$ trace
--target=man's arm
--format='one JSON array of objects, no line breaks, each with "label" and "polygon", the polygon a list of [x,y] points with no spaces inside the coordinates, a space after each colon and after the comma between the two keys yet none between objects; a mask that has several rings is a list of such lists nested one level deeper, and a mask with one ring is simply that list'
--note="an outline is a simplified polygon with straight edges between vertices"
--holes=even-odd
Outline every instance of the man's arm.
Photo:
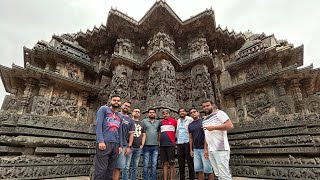
[{"label": "man's arm", "polygon": [[206,141],[206,138],[204,138],[204,156],[207,160],[209,158],[208,153],[208,145]]},{"label": "man's arm", "polygon": [[129,135],[129,140],[128,145],[126,149],[125,155],[129,155],[131,150],[131,148],[133,141],[134,137],[134,133],[132,132],[130,132]]},{"label": "man's arm", "polygon": [[193,150],[193,138],[192,133],[189,133],[189,137],[190,151],[190,156],[193,157],[194,157]]},{"label": "man's arm", "polygon": [[96,117],[96,137],[99,144],[99,149],[101,150],[105,150],[106,148],[106,147],[103,136],[102,128],[105,115],[105,110],[103,106],[102,107],[101,106],[97,112]]},{"label": "man's arm", "polygon": [[233,124],[229,118],[228,120],[226,120],[223,124],[215,126],[214,125],[208,126],[203,126],[204,129],[205,127],[208,131],[219,130],[230,130],[234,128]]},{"label": "man's arm", "polygon": [[146,133],[142,133],[142,140],[140,148],[142,149],[144,146],[146,138]]}]

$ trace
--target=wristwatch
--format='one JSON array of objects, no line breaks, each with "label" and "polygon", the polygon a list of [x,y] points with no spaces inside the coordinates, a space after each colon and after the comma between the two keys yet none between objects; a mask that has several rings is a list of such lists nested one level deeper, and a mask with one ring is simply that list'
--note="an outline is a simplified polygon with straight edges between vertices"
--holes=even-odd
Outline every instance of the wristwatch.
[{"label": "wristwatch", "polygon": [[126,148],[131,148],[133,146],[129,146]]}]

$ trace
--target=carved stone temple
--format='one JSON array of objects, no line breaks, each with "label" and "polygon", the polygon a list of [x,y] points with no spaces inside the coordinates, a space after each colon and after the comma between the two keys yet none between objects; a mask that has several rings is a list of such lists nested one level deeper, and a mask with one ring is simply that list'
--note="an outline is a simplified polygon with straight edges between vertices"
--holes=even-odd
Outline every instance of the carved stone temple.
[{"label": "carved stone temple", "polygon": [[[95,114],[99,106],[106,103],[112,94],[118,94],[124,99],[131,101],[134,107],[139,107],[145,114],[148,108],[156,108],[159,116],[162,108],[170,108],[175,117],[179,107],[200,107],[202,99],[213,99],[221,109],[227,112],[235,125],[235,129],[229,132],[229,138],[232,149],[230,164],[233,176],[273,179],[320,179],[320,70],[311,66],[300,68],[303,64],[303,46],[296,47],[284,40],[276,39],[274,35],[230,32],[216,24],[213,9],[206,10],[183,22],[165,2],[157,1],[139,22],[114,9],[110,10],[107,23],[91,31],[57,35],[53,35],[49,42],[39,41],[32,49],[24,48],[24,67],[13,65],[11,68],[0,66],[1,78],[7,93],[0,112],[0,179],[39,179],[65,177],[90,176],[92,172],[93,157],[95,152]],[[163,176],[159,167],[158,179]],[[142,178],[140,168],[138,178]]]}]

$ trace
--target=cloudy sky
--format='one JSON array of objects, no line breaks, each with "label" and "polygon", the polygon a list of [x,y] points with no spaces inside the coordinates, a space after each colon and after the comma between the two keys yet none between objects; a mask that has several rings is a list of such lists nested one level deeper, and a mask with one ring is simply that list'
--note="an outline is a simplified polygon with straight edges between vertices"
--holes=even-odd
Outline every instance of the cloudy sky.
[{"label": "cloudy sky", "polygon": [[[106,23],[108,13],[112,6],[127,14],[138,21],[154,3],[157,0],[0,0],[0,64],[11,67],[12,63],[23,66],[23,45],[31,49],[38,40],[49,41],[53,34],[57,34],[77,32],[81,30],[85,32],[88,28],[92,29],[94,25],[99,26]],[[165,0],[181,19],[184,20],[203,11],[207,8],[212,7],[215,13],[216,22],[222,27],[226,27],[230,30],[234,29],[237,32],[250,30],[255,33],[260,33],[264,32],[268,35],[275,34],[277,39],[286,39],[295,46],[305,44],[304,59],[304,66],[309,65],[313,63],[315,67],[320,67],[320,25],[319,21],[320,17],[320,12],[317,7],[320,7],[320,1],[316,0],[300,1],[302,0]],[[5,94],[5,91],[1,81],[0,86],[0,105]]]}]

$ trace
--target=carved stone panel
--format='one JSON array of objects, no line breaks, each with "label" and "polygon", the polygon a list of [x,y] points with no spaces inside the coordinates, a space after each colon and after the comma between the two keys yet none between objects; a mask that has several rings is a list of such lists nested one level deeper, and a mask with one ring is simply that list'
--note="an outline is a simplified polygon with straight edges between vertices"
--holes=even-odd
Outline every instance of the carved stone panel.
[{"label": "carved stone panel", "polygon": [[132,73],[133,69],[129,67],[124,65],[119,65],[117,66],[116,66],[114,71],[113,72],[113,76],[112,78],[110,90],[111,90],[111,95],[113,95],[115,94],[120,96],[122,100],[123,99],[129,99],[130,97],[130,89],[129,85],[131,81]]},{"label": "carved stone panel", "polygon": [[280,96],[282,97],[278,97],[276,103],[276,108],[279,113],[279,114],[284,115],[292,114],[294,111],[294,102],[291,96]]},{"label": "carved stone panel", "polygon": [[76,67],[78,66],[72,63],[68,63],[66,64],[67,76],[73,79],[78,80],[80,76],[80,71],[79,67]]},{"label": "carved stone panel", "polygon": [[154,62],[151,66],[149,70],[149,74],[147,86],[148,87],[147,92],[147,106],[150,107],[165,107],[173,109],[177,109],[176,93],[176,89],[175,70],[173,66],[170,61],[163,59],[164,60]]},{"label": "carved stone panel", "polygon": [[255,118],[259,118],[263,115],[269,112],[269,110],[272,104],[270,95],[269,95],[267,90],[264,88],[258,88],[253,92],[249,94],[248,94],[246,103],[248,114],[250,117]]},{"label": "carved stone panel", "polygon": [[38,96],[34,96],[33,101],[31,113],[33,114],[40,115],[47,115],[48,113],[50,103],[50,99],[49,99],[46,97]]},{"label": "carved stone panel", "polygon": [[125,56],[123,57],[133,58],[133,52],[134,44],[128,39],[117,39],[116,45],[114,49],[116,53],[118,53],[120,55]]},{"label": "carved stone panel", "polygon": [[19,111],[19,107],[20,105],[19,101],[17,97],[12,95],[6,95],[3,102],[1,109],[2,110],[10,113],[10,112],[12,113],[17,112]]},{"label": "carved stone panel", "polygon": [[313,96],[309,96],[305,101],[305,107],[306,107],[308,112],[311,113],[320,113],[320,100],[319,96],[315,95],[311,95]]},{"label": "carved stone panel", "polygon": [[210,75],[208,71],[208,67],[204,65],[196,65],[191,69],[192,87],[192,97],[193,103],[192,103],[194,107],[200,106],[202,101],[206,99],[214,99],[214,93],[210,79]]},{"label": "carved stone panel", "polygon": [[172,53],[174,53],[175,48],[175,44],[174,40],[172,40],[170,36],[164,33],[160,32],[159,32],[155,35],[147,42],[149,50],[149,54],[151,54],[155,51],[161,49],[165,49]]},{"label": "carved stone panel", "polygon": [[208,55],[210,54],[209,47],[207,44],[206,38],[198,38],[194,40],[188,44],[189,51],[190,55],[190,59],[194,59],[198,57],[200,57],[204,55]]},{"label": "carved stone panel", "polygon": [[49,115],[54,116],[62,116],[66,117],[75,118],[77,117],[78,107],[78,94],[79,93],[70,91],[60,88],[55,88],[52,96],[50,102],[49,111]]}]

